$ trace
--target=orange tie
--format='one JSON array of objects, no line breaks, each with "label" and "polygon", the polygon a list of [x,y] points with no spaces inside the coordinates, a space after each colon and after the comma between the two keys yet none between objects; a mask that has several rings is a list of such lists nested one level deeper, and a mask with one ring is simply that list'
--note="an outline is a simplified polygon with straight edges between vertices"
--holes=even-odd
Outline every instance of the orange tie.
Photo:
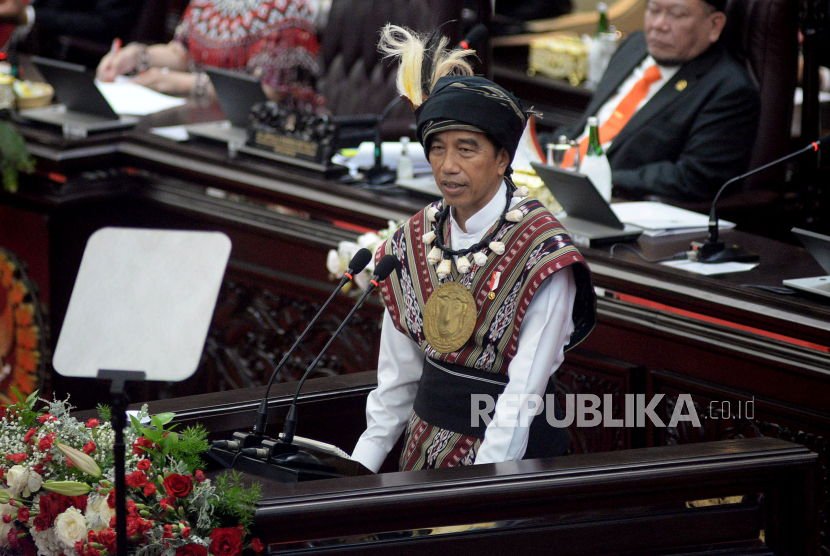
[{"label": "orange tie", "polygon": [[[599,131],[600,144],[604,144],[614,139],[619,132],[631,118],[639,105],[646,96],[652,84],[662,77],[658,66],[654,65],[647,68],[642,78],[637,82],[626,96],[619,103],[609,119],[600,126]],[[562,164],[562,168],[570,168],[573,164],[575,156],[575,148],[571,148],[566,154]],[[579,144],[580,158],[584,157],[587,152],[589,141],[589,136],[585,136]]]}]

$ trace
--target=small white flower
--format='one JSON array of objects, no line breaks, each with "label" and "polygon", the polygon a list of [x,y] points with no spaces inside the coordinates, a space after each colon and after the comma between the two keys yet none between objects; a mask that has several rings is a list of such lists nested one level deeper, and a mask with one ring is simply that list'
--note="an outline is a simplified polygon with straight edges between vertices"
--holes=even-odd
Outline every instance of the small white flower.
[{"label": "small white flower", "polygon": [[447,277],[451,272],[451,260],[447,259],[442,260],[437,269],[437,274],[439,279],[443,279]]},{"label": "small white flower", "polygon": [[474,261],[477,266],[484,266],[487,262],[487,257],[484,253],[480,252],[476,252],[473,256]]},{"label": "small white flower", "polygon": [[462,256],[457,258],[456,265],[460,273],[465,274],[469,272],[471,268],[471,263],[467,258]]},{"label": "small white flower", "polygon": [[75,542],[83,540],[86,536],[86,521],[81,511],[74,507],[71,507],[56,517],[55,526],[58,538],[63,545],[67,548],[73,548]]},{"label": "small white flower", "polygon": [[508,212],[505,216],[506,220],[510,222],[520,222],[525,214],[521,210],[517,209]]},{"label": "small white flower", "polygon": [[437,247],[433,247],[427,255],[427,259],[429,263],[434,265],[439,263],[442,258],[442,251]]},{"label": "small white flower", "polygon": [[436,239],[436,235],[434,231],[430,231],[422,235],[422,239],[425,244],[432,244],[435,239]]}]

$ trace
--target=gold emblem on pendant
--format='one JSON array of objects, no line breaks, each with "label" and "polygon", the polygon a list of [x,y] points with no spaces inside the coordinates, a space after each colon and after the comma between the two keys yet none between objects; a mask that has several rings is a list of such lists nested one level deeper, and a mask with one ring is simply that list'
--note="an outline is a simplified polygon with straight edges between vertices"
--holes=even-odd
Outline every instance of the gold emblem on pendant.
[{"label": "gold emblem on pendant", "polygon": [[442,353],[451,353],[458,350],[466,344],[474,331],[476,320],[477,310],[473,296],[465,286],[455,282],[447,282],[436,289],[427,301],[424,311],[424,332],[427,340],[433,348]]}]

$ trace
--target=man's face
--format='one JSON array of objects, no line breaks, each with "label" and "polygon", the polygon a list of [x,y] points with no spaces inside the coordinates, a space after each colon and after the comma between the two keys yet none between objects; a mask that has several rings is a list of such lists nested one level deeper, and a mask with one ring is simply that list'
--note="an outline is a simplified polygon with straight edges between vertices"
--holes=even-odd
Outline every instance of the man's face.
[{"label": "man's face", "polygon": [[646,7],[644,28],[649,52],[658,63],[669,66],[682,64],[695,58],[708,49],[719,37],[726,20],[725,15],[703,0],[649,0]]},{"label": "man's face", "polygon": [[456,219],[463,226],[467,219],[485,206],[493,197],[502,183],[505,171],[510,162],[507,150],[501,149],[497,152],[494,145],[483,133],[461,130],[449,130],[438,133],[433,139],[428,154],[434,177],[447,205],[454,207]]}]

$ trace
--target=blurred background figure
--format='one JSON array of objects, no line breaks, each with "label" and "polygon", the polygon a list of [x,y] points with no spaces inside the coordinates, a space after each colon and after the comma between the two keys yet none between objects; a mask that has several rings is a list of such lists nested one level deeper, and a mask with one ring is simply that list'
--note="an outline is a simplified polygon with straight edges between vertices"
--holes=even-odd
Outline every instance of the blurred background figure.
[{"label": "blurred background figure", "polygon": [[138,21],[145,5],[156,0],[34,0],[30,3],[26,0],[0,0],[0,45],[8,45],[12,30],[15,41],[20,50],[53,58],[66,60],[93,66],[107,50],[115,37],[128,37]]},{"label": "blurred background figure", "polygon": [[241,70],[260,79],[269,97],[275,100],[290,98],[301,105],[319,107],[324,100],[314,91],[314,81],[318,71],[318,41],[315,26],[315,3],[305,0],[191,0],[176,29],[173,40],[166,44],[150,45],[134,42],[121,47],[116,41],[97,67],[97,77],[104,81],[113,81],[118,75],[134,75],[134,81],[163,93],[204,98],[213,95],[209,80],[201,69],[205,66]]}]

